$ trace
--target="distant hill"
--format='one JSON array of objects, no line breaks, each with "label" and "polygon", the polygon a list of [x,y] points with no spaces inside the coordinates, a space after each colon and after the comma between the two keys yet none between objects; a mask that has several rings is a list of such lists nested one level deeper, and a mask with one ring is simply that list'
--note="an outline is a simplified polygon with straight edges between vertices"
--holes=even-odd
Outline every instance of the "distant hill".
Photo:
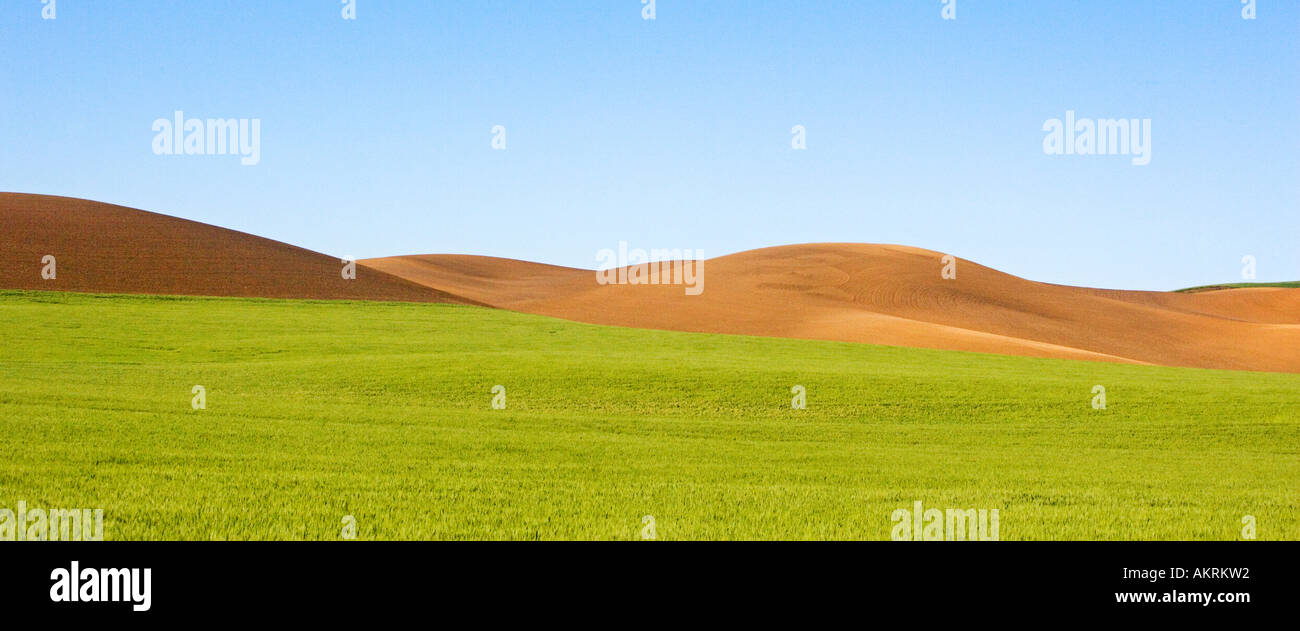
[{"label": "distant hill", "polygon": [[1148,292],[1081,288],[1030,281],[965,260],[957,260],[955,280],[941,278],[941,252],[896,245],[829,243],[764,248],[711,259],[704,262],[700,296],[687,295],[682,285],[598,285],[595,272],[499,258],[452,255],[411,256],[364,260],[367,265],[497,307],[591,323],[688,331],[833,340],[1035,356],[1202,367],[1300,372],[1300,290],[1264,288],[1198,293]]},{"label": "distant hill", "polygon": [[[707,260],[702,264],[697,295],[676,284],[600,284],[594,271],[499,258],[461,255],[402,256],[359,261],[355,280],[342,279],[339,258],[243,233],[155,213],[73,198],[0,193],[0,288],[87,292],[448,302],[489,306],[591,323],[656,329],[845,341],[1046,357],[1234,369],[1300,372],[1300,291],[1288,288],[1300,283],[1260,284],[1220,291],[1149,292],[1080,288],[1027,280],[957,258],[955,279],[941,277],[943,253],[908,246],[848,243],[803,244],[753,250]],[[43,256],[56,257],[57,278],[42,279]]]},{"label": "distant hill", "polygon": [[1300,288],[1300,281],[1285,281],[1283,282],[1261,283],[1235,283],[1200,286],[1176,290],[1176,292],[1185,293],[1190,293],[1208,291],[1213,291],[1227,289],[1272,287],[1283,288]]},{"label": "distant hill", "polygon": [[[358,264],[355,280],[343,279],[341,259],[261,237],[165,215],[82,199],[0,192],[0,288],[89,292],[330,299],[351,299],[438,302],[474,302]],[[55,279],[42,278],[43,257],[54,256]]]}]

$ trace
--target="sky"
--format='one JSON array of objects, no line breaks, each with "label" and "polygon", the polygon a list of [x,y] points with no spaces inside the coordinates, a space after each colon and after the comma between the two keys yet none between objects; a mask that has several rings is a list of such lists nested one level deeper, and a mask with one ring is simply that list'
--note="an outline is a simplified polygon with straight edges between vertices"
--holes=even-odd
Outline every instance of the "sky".
[{"label": "sky", "polygon": [[[945,252],[1033,280],[1075,285],[1158,290],[1242,280],[1243,257],[1252,256],[1259,281],[1300,280],[1300,1],[1258,0],[1248,21],[1240,0],[956,0],[956,19],[944,19],[942,0],[656,0],[651,21],[641,0],[355,0],[355,19],[344,19],[344,0],[56,0],[54,19],[42,19],[43,0],[0,1],[0,191],[65,195],[125,205],[232,228],[338,256],[368,257],[428,253],[483,254],[594,269],[602,248],[689,248],[710,257],[761,247],[806,242],[898,243]],[[1124,155],[1051,155],[1044,152],[1044,124],[1069,112],[1091,119],[1150,119],[1151,163],[1139,167]],[[260,157],[254,166],[228,155],[158,155],[154,122],[180,110],[186,118],[258,119]],[[804,126],[806,149],[794,149],[794,126]]]}]

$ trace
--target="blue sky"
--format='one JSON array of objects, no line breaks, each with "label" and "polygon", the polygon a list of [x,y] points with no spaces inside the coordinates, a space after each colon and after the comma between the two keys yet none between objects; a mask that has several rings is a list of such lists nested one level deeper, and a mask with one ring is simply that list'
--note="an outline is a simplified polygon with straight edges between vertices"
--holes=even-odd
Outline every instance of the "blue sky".
[{"label": "blue sky", "polygon": [[[627,240],[632,247],[700,249],[709,257],[763,246],[826,241],[900,243],[944,251],[1038,281],[1119,288],[1163,289],[1240,279],[1242,256],[1256,256],[1259,281],[1300,279],[1300,2],[1258,0],[1256,20],[1242,20],[1240,0],[1150,1],[958,0],[957,20],[942,20],[940,0],[787,1],[657,0],[655,21],[642,20],[640,0],[357,0],[357,20],[343,20],[338,0],[176,2],[163,0],[57,0],[56,20],[42,20],[40,0],[2,0],[0,18],[0,190],[87,197],[211,223],[337,255],[367,256],[468,252],[595,268],[597,251]],[[1138,168],[1125,156],[1045,156],[1042,123],[1069,110],[1080,117],[1152,119],[1152,161]],[[179,110],[198,118],[260,118],[261,162],[243,167],[236,156],[155,156],[151,124]],[[807,128],[807,150],[791,149],[792,126]],[[506,126],[506,151],[491,149],[494,125]]]}]

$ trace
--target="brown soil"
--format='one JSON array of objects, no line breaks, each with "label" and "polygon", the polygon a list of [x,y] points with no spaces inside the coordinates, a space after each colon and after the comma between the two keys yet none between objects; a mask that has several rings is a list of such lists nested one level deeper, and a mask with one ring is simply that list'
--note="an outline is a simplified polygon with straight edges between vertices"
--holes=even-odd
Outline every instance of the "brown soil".
[{"label": "brown soil", "polygon": [[[355,280],[343,279],[341,259],[248,234],[150,212],[74,198],[0,192],[0,287],[14,289],[55,290],[85,292],[328,299],[350,299],[471,303],[475,302],[358,264]],[[55,257],[56,279],[42,279],[42,258],[47,255]]]},{"label": "brown soil", "polygon": [[835,340],[1034,356],[1235,369],[1300,372],[1300,289],[1254,288],[1188,294],[1090,289],[1033,282],[959,259],[956,279],[941,279],[942,253],[902,246],[857,244],[810,244],[754,250],[708,260],[703,265],[703,293],[690,297],[680,285],[598,285],[595,272],[498,258],[449,255],[408,256],[365,260],[366,265],[497,307],[591,323],[673,330]]}]

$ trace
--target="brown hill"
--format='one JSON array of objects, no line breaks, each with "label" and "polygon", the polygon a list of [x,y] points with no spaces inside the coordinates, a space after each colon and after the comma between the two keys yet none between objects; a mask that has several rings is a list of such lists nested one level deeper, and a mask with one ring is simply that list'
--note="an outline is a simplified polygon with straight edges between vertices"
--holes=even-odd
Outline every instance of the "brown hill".
[{"label": "brown hill", "polygon": [[487,257],[436,255],[368,259],[366,265],[498,307],[592,323],[676,330],[834,340],[1035,356],[1236,369],[1300,372],[1300,290],[1269,288],[1243,289],[1189,294],[1088,289],[1033,282],[959,259],[956,279],[941,279],[941,253],[905,246],[853,244],[813,244],[760,249],[708,260],[703,265],[703,293],[690,297],[681,285],[599,285],[592,271]]},{"label": "brown hill", "polygon": [[[1049,357],[1237,369],[1300,372],[1300,289],[1252,288],[1186,293],[1125,291],[1069,287],[1025,280],[961,259],[954,279],[942,279],[941,253],[902,246],[854,244],[816,244],[767,248],[711,259],[702,264],[703,293],[689,296],[682,285],[599,285],[593,271],[488,257],[449,255],[395,257],[360,261],[355,281],[342,279],[339,259],[255,236],[168,216],[101,203],[61,197],[0,193],[0,288],[126,293],[455,302],[491,306],[593,323],[689,331],[821,339]],[[45,254],[57,257],[57,277],[48,281],[40,275]]]},{"label": "brown hill", "polygon": [[[340,259],[240,232],[150,212],[74,198],[0,192],[0,288],[90,292],[327,299],[351,299],[471,303],[475,302],[358,264],[355,279],[343,279]],[[42,279],[43,259],[47,254],[55,258],[55,279]]]}]

